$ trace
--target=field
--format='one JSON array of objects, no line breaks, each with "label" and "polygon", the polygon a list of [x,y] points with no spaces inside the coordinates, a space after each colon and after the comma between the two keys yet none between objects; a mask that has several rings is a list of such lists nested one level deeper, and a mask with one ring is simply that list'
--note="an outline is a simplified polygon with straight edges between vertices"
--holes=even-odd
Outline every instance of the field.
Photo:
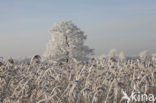
[{"label": "field", "polygon": [[[111,58],[107,56],[103,57],[97,57],[91,58],[87,61],[78,61],[74,60],[64,61],[56,61],[58,62],[50,61],[44,61],[38,56],[34,56],[30,61],[24,62],[15,60],[11,58],[7,60],[1,60],[0,65],[0,103],[135,103],[122,98],[126,92],[129,97],[133,91],[134,92],[148,94],[152,94],[156,96],[156,61],[151,58],[146,59],[138,58],[121,59],[117,57],[111,57]],[[154,102],[148,102],[150,103],[155,103]]]}]

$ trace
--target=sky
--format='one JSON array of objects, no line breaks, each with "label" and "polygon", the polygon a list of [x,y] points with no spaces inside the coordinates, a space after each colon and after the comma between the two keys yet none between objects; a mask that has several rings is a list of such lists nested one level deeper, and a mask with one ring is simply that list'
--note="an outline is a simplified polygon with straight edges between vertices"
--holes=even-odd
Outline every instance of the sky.
[{"label": "sky", "polygon": [[80,29],[84,31],[87,36],[86,44],[91,48],[95,49],[95,53],[98,55],[107,54],[110,50],[115,48],[118,52],[123,51],[127,55],[137,55],[144,50],[148,50],[152,53],[156,53],[156,0],[0,0],[0,56],[7,57],[25,57],[32,56],[37,54],[42,55],[51,36],[48,31],[53,25],[59,21],[68,20],[72,20]]}]

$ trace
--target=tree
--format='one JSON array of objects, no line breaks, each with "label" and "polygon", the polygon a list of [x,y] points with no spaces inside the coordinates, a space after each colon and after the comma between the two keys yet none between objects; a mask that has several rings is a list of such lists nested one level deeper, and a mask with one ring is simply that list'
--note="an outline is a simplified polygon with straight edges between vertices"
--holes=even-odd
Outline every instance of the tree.
[{"label": "tree", "polygon": [[112,57],[116,57],[117,55],[117,50],[115,49],[111,49],[109,52],[108,56],[111,58]]},{"label": "tree", "polygon": [[126,57],[123,51],[121,51],[119,55],[119,59],[122,61],[123,61],[127,58]]},{"label": "tree", "polygon": [[86,39],[86,35],[85,37],[83,30],[82,32],[77,26],[72,23],[72,21],[63,21],[56,23],[49,32],[53,34],[51,39],[47,45],[46,50],[43,55],[46,59],[58,60],[62,60],[63,59],[68,61],[71,58],[73,58],[77,60],[84,60],[88,58],[89,56],[93,54],[93,49],[89,49],[89,47],[83,44]]},{"label": "tree", "polygon": [[145,51],[142,51],[139,55],[142,60],[144,60],[149,57],[149,51],[147,50],[143,50]]}]

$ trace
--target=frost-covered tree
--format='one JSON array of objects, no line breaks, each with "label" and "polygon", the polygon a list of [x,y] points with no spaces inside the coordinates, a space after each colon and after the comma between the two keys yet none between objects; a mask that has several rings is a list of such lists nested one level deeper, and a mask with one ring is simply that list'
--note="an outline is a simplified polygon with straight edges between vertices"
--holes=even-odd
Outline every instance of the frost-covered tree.
[{"label": "frost-covered tree", "polygon": [[152,60],[156,60],[156,54],[152,54]]},{"label": "frost-covered tree", "polygon": [[140,57],[140,58],[144,60],[145,59],[149,57],[149,51],[147,50],[142,51],[139,55]]},{"label": "frost-covered tree", "polygon": [[124,59],[125,61],[126,57],[123,51],[121,51],[119,55],[119,59],[123,61]]},{"label": "frost-covered tree", "polygon": [[59,60],[70,60],[68,59],[73,58],[77,60],[84,60],[88,58],[93,52],[93,49],[89,49],[89,47],[83,44],[86,39],[86,35],[84,35],[84,32],[80,30],[77,26],[72,23],[72,21],[68,20],[70,21],[64,21],[56,23],[52,28],[51,30],[50,28],[50,33],[52,33],[52,35],[51,39],[47,45],[46,50],[43,55],[46,59]]},{"label": "frost-covered tree", "polygon": [[117,50],[116,49],[112,49],[110,50],[108,55],[110,56],[108,57],[116,57],[117,55]]}]

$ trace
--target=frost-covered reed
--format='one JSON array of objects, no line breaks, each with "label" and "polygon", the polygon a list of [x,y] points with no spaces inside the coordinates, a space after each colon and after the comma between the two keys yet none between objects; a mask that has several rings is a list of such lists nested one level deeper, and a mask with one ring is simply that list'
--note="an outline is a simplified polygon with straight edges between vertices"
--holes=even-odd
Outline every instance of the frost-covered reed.
[{"label": "frost-covered reed", "polygon": [[[17,63],[11,58],[7,61],[0,62],[0,103],[119,103],[123,95],[121,91],[126,91],[128,95],[133,91],[136,92],[140,92],[148,94],[152,93],[156,95],[156,62],[152,58],[147,60],[135,59],[129,59],[127,60],[123,58],[103,57],[98,57],[90,59],[86,62],[82,62],[74,60],[70,60],[69,62],[65,62],[59,61],[61,62],[42,61],[39,55],[33,57],[29,63]],[[125,103],[128,102],[124,100],[120,103]]]}]

